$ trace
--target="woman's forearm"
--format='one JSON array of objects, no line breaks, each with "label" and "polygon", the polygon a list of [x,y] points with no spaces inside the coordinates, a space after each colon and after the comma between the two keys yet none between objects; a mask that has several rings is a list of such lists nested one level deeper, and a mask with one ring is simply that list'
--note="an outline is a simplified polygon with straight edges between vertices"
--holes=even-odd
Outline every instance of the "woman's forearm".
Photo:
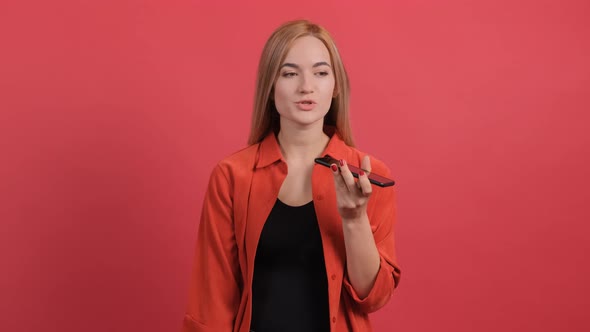
[{"label": "woman's forearm", "polygon": [[369,293],[373,285],[380,266],[380,259],[371,228],[368,217],[366,213],[357,219],[353,220],[343,220],[343,230],[346,252],[347,273],[350,282],[360,299],[365,298]]}]

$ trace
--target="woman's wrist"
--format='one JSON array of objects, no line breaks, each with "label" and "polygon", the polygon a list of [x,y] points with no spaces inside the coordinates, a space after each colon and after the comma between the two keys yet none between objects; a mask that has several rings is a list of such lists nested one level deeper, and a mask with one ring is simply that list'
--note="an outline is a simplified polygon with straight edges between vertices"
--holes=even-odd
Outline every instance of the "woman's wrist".
[{"label": "woman's wrist", "polygon": [[352,227],[360,225],[364,225],[369,223],[369,219],[367,214],[366,211],[362,211],[362,212],[356,215],[353,215],[345,217],[341,217],[343,225],[349,226]]}]

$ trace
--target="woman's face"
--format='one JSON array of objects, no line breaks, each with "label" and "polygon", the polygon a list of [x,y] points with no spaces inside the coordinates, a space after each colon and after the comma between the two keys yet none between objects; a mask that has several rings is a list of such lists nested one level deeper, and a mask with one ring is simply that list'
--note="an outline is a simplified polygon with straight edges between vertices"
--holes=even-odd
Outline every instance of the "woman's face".
[{"label": "woman's face", "polygon": [[298,127],[307,127],[318,123],[323,124],[323,119],[329,110],[334,92],[335,82],[329,51],[319,39],[311,36],[305,36],[295,40],[279,70],[279,74],[274,87],[274,100],[276,108],[281,118],[281,128],[286,125]]}]

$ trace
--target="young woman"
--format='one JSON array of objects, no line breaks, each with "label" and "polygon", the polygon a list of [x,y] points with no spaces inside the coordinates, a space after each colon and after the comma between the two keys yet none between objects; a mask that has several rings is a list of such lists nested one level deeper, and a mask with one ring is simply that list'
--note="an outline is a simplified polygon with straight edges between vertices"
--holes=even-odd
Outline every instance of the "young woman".
[{"label": "young woman", "polygon": [[[307,21],[294,21],[282,25],[271,35],[264,48],[259,65],[253,118],[248,147],[222,160],[213,170],[203,205],[187,311],[184,322],[184,331],[215,332],[372,331],[368,315],[386,304],[399,281],[400,271],[396,263],[394,238],[395,206],[394,188],[373,186],[363,171],[356,181],[348,167],[349,163],[388,177],[389,171],[383,163],[354,148],[349,122],[349,87],[347,75],[333,40],[325,29]],[[314,159],[327,154],[340,160],[329,168],[314,163]]]}]

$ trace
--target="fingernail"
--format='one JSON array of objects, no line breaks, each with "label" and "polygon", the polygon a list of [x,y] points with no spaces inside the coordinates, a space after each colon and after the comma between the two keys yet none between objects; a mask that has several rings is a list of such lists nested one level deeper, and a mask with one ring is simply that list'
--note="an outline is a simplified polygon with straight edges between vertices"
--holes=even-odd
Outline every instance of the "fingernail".
[{"label": "fingernail", "polygon": [[339,169],[338,168],[335,164],[332,164],[331,167],[332,171],[335,172]]},{"label": "fingernail", "polygon": [[342,159],[339,160],[340,166],[344,166],[344,160]]},{"label": "fingernail", "polygon": [[359,173],[360,176],[364,176],[365,174],[366,173],[362,170],[360,170]]}]

